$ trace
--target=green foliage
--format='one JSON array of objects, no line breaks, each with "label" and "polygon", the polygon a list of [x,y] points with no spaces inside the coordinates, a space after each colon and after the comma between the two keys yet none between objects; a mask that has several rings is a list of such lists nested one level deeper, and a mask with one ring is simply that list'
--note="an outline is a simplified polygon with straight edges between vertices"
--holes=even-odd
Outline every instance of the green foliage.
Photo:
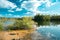
[{"label": "green foliage", "polygon": [[51,16],[51,21],[60,21],[60,15],[57,16],[56,14],[55,16]]},{"label": "green foliage", "polygon": [[33,27],[34,23],[34,22],[31,18],[25,17],[21,20],[16,20],[15,26],[19,28],[20,29],[29,29]]},{"label": "green foliage", "polygon": [[44,21],[50,21],[50,15],[44,15],[43,18]]},{"label": "green foliage", "polygon": [[50,23],[51,20],[56,21],[60,21],[60,16],[56,16],[44,15],[42,15],[38,14],[34,16],[33,20],[32,21],[32,17],[28,17],[18,18],[4,18],[6,17],[2,18],[1,16],[0,21],[0,30],[3,30],[3,28],[2,24],[4,24],[4,22],[9,21],[15,22],[14,23],[7,26],[7,29],[10,30],[16,30],[25,29],[29,29],[33,28],[33,27],[35,24],[36,21],[38,24],[39,25],[46,25],[47,24],[48,25],[47,21]]},{"label": "green foliage", "polygon": [[50,15],[42,15],[39,14],[35,15],[33,20],[38,23],[38,25],[42,23],[44,24],[44,22],[49,21],[50,21]]},{"label": "green foliage", "polygon": [[39,22],[39,21],[43,21],[43,15],[40,15],[38,14],[34,16],[34,21]]},{"label": "green foliage", "polygon": [[3,29],[3,27],[1,23],[0,24],[0,31],[4,30]]},{"label": "green foliage", "polygon": [[49,21],[50,19],[50,15],[42,15],[38,14],[34,16],[34,21]]},{"label": "green foliage", "polygon": [[15,19],[15,23],[12,25],[8,25],[8,30],[20,30],[29,29],[33,28],[34,22],[31,17],[24,17],[21,19]]}]

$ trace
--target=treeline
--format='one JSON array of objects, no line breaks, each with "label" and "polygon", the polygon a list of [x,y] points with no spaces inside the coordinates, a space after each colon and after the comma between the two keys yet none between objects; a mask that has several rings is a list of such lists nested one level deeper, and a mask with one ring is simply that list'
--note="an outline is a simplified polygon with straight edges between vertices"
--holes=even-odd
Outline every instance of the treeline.
[{"label": "treeline", "polygon": [[40,21],[38,22],[43,21],[60,21],[60,15],[56,15],[52,16],[48,15],[40,15],[38,14],[34,16],[33,20],[36,21]]},{"label": "treeline", "polygon": [[34,16],[33,19],[34,21],[38,23],[38,25],[44,25],[49,23],[47,22],[59,22],[60,20],[60,15],[56,15],[52,16],[48,15],[42,15],[38,14]]},{"label": "treeline", "polygon": [[50,15],[41,15],[37,14],[39,15],[35,15],[33,19],[35,21],[40,21],[38,22],[43,21],[49,21],[50,19]]},{"label": "treeline", "polygon": [[60,21],[60,15],[58,16],[51,16],[51,21]]}]

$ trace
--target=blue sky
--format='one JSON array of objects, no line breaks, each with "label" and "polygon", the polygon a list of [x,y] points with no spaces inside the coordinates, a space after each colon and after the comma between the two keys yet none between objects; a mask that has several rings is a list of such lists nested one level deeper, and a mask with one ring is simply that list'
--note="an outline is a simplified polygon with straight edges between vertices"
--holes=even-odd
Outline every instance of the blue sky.
[{"label": "blue sky", "polygon": [[60,15],[60,0],[0,0],[0,17],[17,17],[15,18],[26,16],[33,16],[39,13],[39,14],[48,15]]}]

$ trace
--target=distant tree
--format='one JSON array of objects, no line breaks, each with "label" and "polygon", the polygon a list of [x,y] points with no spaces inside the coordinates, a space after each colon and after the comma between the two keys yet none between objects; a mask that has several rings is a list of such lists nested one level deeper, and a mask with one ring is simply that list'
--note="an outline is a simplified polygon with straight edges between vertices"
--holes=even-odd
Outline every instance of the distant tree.
[{"label": "distant tree", "polygon": [[38,23],[39,26],[41,24],[45,21],[50,21],[50,15],[42,15],[38,14],[34,16],[33,20]]},{"label": "distant tree", "polygon": [[44,15],[43,18],[44,21],[50,21],[50,15]]},{"label": "distant tree", "polygon": [[42,21],[43,21],[43,15],[38,14],[36,15],[35,15],[33,20],[37,22]]},{"label": "distant tree", "polygon": [[51,16],[51,21],[60,21],[60,15],[53,15],[55,16]]}]

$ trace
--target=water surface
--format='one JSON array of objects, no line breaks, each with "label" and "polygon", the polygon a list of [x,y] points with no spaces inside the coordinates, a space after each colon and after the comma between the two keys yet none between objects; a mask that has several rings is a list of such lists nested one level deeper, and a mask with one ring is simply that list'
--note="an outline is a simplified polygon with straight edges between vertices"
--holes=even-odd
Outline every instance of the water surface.
[{"label": "water surface", "polygon": [[[36,37],[36,40],[60,40],[60,22],[42,22],[39,26],[39,28],[38,26],[36,31],[41,35],[42,35],[42,39],[37,39]],[[43,24],[42,25],[42,23],[43,23]]]}]

